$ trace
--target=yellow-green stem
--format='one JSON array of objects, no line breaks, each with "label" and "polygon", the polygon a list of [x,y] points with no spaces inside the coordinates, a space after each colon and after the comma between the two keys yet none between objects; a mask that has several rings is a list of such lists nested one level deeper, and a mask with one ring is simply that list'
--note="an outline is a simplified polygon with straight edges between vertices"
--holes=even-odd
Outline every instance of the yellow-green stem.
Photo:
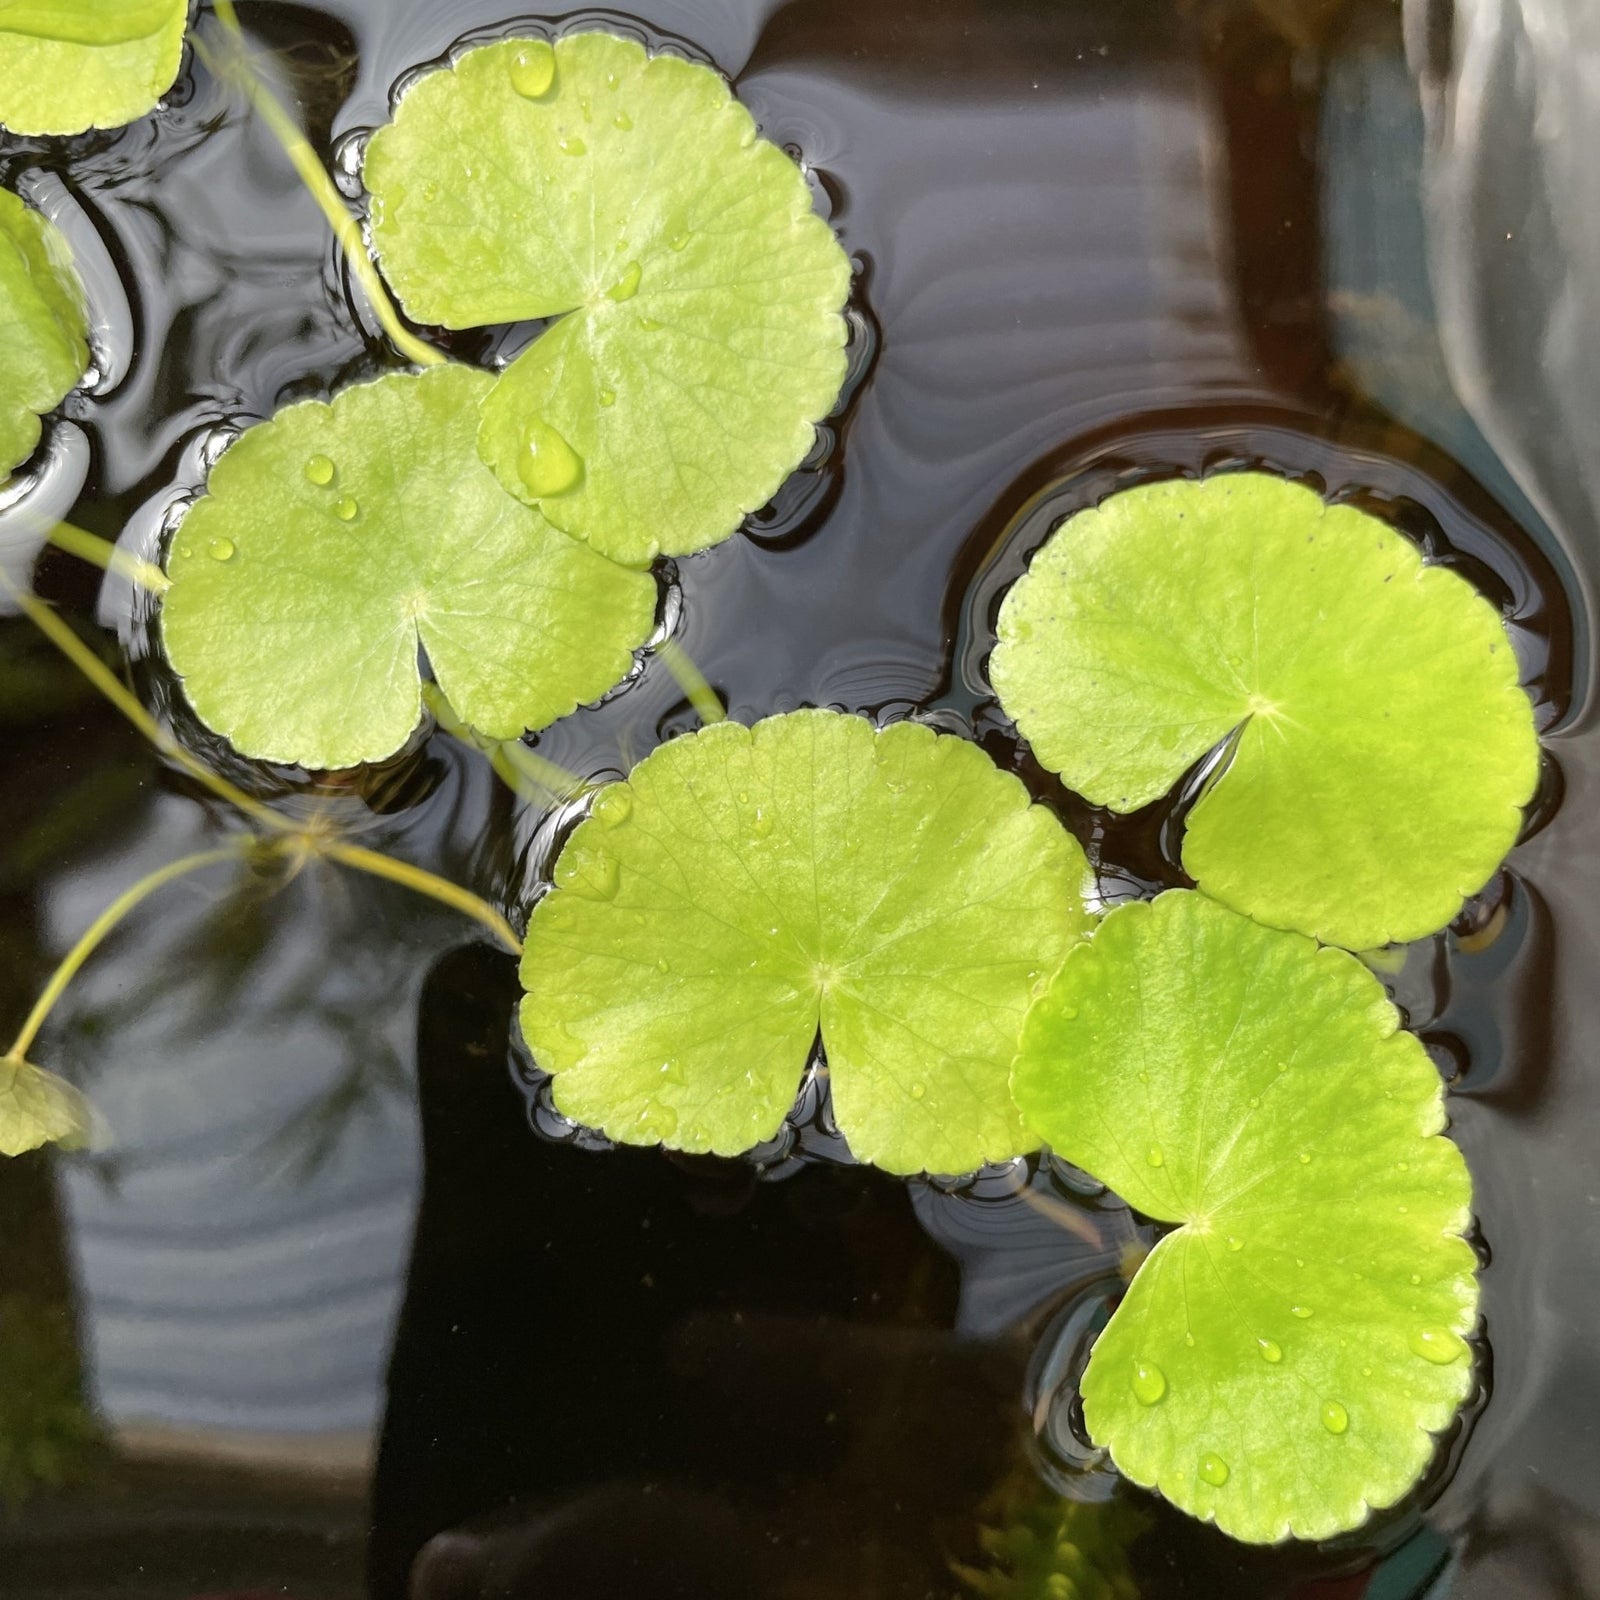
[{"label": "yellow-green stem", "polygon": [[163,730],[118,678],[48,606],[19,588],[0,569],[0,588],[4,589],[46,637],[124,717],[156,747],[216,795],[256,821],[280,831],[293,831],[294,825],[211,770]]},{"label": "yellow-green stem", "polygon": [[444,732],[487,756],[494,771],[515,793],[524,794],[530,785],[555,800],[563,800],[593,787],[589,781],[530,749],[519,740],[497,740],[481,735],[461,718],[435,681],[423,684],[424,703]]},{"label": "yellow-green stem", "polygon": [[158,565],[129,553],[110,541],[67,522],[58,522],[47,536],[50,542],[61,550],[126,578],[135,584],[157,594],[163,594],[170,586],[170,580]]},{"label": "yellow-green stem", "polygon": [[423,869],[362,847],[334,842],[321,845],[319,853],[345,866],[396,883],[451,907],[485,926],[514,954],[522,954],[522,943],[506,919],[485,900],[468,890]]},{"label": "yellow-green stem", "polygon": [[709,725],[726,719],[727,713],[719,698],[704,676],[676,640],[669,637],[657,647],[657,652],[684,692],[703,725]]},{"label": "yellow-green stem", "polygon": [[246,50],[243,31],[231,0],[215,0],[215,13],[231,37],[237,59],[223,63],[197,38],[195,48],[210,70],[225,74],[237,83],[274,134],[303,183],[326,217],[350,266],[389,339],[403,355],[420,366],[442,364],[447,357],[412,333],[402,322],[369,255],[360,228],[313,148],[290,114],[257,73]]},{"label": "yellow-green stem", "polygon": [[182,857],[145,876],[114,900],[81,936],[55,970],[7,1054],[7,1060],[22,1061],[57,1001],[80,969],[118,923],[151,894],[180,877],[226,860],[237,861],[257,843],[251,836],[241,836],[229,844]]}]

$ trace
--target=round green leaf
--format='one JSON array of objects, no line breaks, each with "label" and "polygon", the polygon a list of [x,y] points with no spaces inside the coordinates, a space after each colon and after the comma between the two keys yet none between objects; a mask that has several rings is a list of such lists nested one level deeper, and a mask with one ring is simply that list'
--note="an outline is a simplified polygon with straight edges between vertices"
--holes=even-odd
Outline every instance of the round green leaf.
[{"label": "round green leaf", "polygon": [[656,591],[651,577],[616,565],[552,529],[538,514],[505,494],[474,449],[476,406],[493,380],[466,367],[440,366],[422,374],[395,374],[343,392],[330,404],[300,403],[244,433],[212,470],[207,495],[190,510],[172,543],[161,626],[168,655],[198,716],[248,756],[313,768],[339,768],[386,757],[403,744],[421,720],[419,644],[451,706],[476,729],[500,739],[546,725],[621,681],[653,626]]},{"label": "round green leaf", "polygon": [[846,376],[844,308],[851,269],[830,228],[815,214],[803,175],[782,150],[759,138],[753,121],[713,70],[593,31],[547,42],[519,39],[477,49],[417,83],[369,146],[364,179],[373,196],[372,238],[384,271],[412,317],[456,328],[539,317],[560,317],[508,370],[485,405],[480,446],[503,483],[565,531],[630,565],[701,549],[726,538],[804,459]]},{"label": "round green leaf", "polygon": [[86,303],[65,238],[53,224],[10,192],[0,191],[0,481],[34,452],[40,437],[40,416],[54,408],[80,381],[89,364]]},{"label": "round green leaf", "polygon": [[15,1057],[0,1057],[0,1156],[16,1156],[52,1143],[75,1149],[86,1143],[91,1123],[89,1108],[81,1093],[64,1080]]},{"label": "round green leaf", "polygon": [[1153,1219],[1179,1224],[1149,1255],[1094,1349],[1081,1385],[1087,1428],[1128,1477],[1246,1542],[1327,1538],[1401,1498],[1426,1470],[1434,1441],[1474,1386],[1469,1346],[1477,1302],[1474,1253],[1461,1235],[1470,1222],[1470,1179],[1460,1152],[1446,1137],[1441,1081],[1417,1038],[1403,1031],[1380,985],[1355,957],[1255,923],[1194,892],[1177,891],[1111,912],[1089,943],[1073,951],[1027,1020],[1012,1081],[1022,1111],[1050,1145]]},{"label": "round green leaf", "polygon": [[1423,936],[1443,926],[1489,878],[1515,841],[1538,775],[1538,738],[1514,653],[1499,615],[1463,578],[1428,564],[1395,529],[1350,506],[1329,506],[1309,489],[1268,475],[1241,473],[1132,488],[1066,521],[1004,601],[990,675],[1002,703],[1045,763],[1091,802],[1126,812],[1162,796],[1201,755],[1238,729],[1230,760],[1188,817],[1183,865],[1207,892],[1260,920],[1355,949]]},{"label": "round green leaf", "polygon": [[22,135],[69,135],[94,127],[114,128],[150,112],[176,79],[180,67],[189,9],[187,0],[14,0],[9,5],[0,0],[0,126]]},{"label": "round green leaf", "polygon": [[537,905],[525,939],[523,1032],[564,1114],[622,1141],[733,1155],[773,1136],[791,1107],[820,1026],[838,1124],[857,1157],[897,1172],[959,1172],[1027,1150],[1033,1143],[1007,1093],[1007,1071],[1031,994],[1088,927],[1086,861],[1075,840],[974,744],[907,722],[879,732],[863,718],[814,709],[771,718],[751,729],[725,722],[657,749],[622,783],[602,791],[558,859],[554,890]]}]

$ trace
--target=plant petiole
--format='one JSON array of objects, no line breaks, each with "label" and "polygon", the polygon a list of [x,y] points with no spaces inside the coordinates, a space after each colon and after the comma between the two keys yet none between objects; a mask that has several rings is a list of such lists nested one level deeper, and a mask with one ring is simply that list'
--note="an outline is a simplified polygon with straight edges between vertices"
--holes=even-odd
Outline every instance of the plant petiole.
[{"label": "plant petiole", "polygon": [[727,712],[716,693],[692,660],[675,639],[668,637],[657,648],[657,652],[682,689],[703,725],[710,725],[727,719]]},{"label": "plant petiole", "polygon": [[170,579],[156,564],[131,554],[110,541],[68,522],[57,522],[47,536],[49,542],[65,552],[125,578],[136,585],[158,595],[170,588]]},{"label": "plant petiole", "polygon": [[222,862],[242,860],[260,844],[254,835],[238,835],[227,844],[179,858],[146,875],[115,899],[84,932],[56,968],[4,1058],[15,1063],[22,1062],[48,1016],[76,974],[114,928],[147,897],[178,878]]},{"label": "plant petiole", "polygon": [[215,0],[215,13],[229,35],[234,59],[224,60],[195,35],[195,49],[210,71],[235,83],[266,122],[334,232],[349,265],[386,334],[400,352],[420,367],[445,363],[445,355],[416,336],[404,325],[369,255],[360,228],[305,135],[256,70],[247,50],[244,33],[232,0]]},{"label": "plant petiole", "polygon": [[315,853],[349,868],[396,883],[457,910],[488,928],[513,954],[522,955],[522,942],[505,918],[486,901],[471,891],[416,866],[359,846],[334,841],[316,843]]}]

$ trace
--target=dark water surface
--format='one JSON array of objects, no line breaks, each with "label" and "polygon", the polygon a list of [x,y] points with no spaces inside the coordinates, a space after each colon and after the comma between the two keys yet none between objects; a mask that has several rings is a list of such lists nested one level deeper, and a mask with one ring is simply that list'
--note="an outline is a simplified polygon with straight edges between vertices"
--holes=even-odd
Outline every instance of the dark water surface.
[{"label": "dark water surface", "polygon": [[[662,1596],[946,1600],[1002,1485],[1041,1483],[1097,1506],[1108,1540],[1141,1508],[1128,1556],[1142,1596],[1538,1600],[1600,1595],[1600,899],[1600,738],[1586,713],[1590,648],[1574,530],[1544,528],[1456,402],[1444,374],[1423,260],[1419,114],[1387,0],[657,0],[630,13],[537,14],[543,28],[604,21],[684,46],[729,72],[768,136],[800,151],[859,271],[856,389],[811,462],[741,537],[675,568],[680,640],[743,721],[807,703],[936,719],[1014,765],[1096,854],[1111,898],[1178,881],[1170,807],[1116,820],[1076,802],[1019,752],[980,675],[1000,594],[1061,515],[1141,477],[1261,461],[1378,508],[1485,588],[1510,620],[1553,756],[1529,839],[1454,929],[1411,951],[1390,984],[1452,1082],[1452,1122],[1474,1172],[1485,1261],[1482,1390],[1417,1497],[1336,1546],[1248,1551],[1118,1483],[1074,1436],[1073,1379],[1148,1226],[1047,1169],[909,1185],[850,1165],[822,1107],[805,1103],[763,1166],[600,1149],[554,1120],[508,1038],[515,970],[444,912],[374,882],[311,872],[280,892],[214,875],[168,891],[91,965],[36,1051],[88,1087],[115,1134],[100,1157],[0,1164],[0,1386],[36,1401],[33,1427],[72,1431],[74,1352],[113,1447],[0,1521],[0,1595],[37,1600],[214,1596]],[[87,262],[101,320],[101,383],[55,423],[30,501],[149,552],[235,427],[385,365],[319,217],[272,140],[195,64],[162,112],[118,135],[0,147],[0,175],[59,214]],[[216,808],[156,760],[18,618],[0,617],[0,1007],[14,1026],[51,961],[139,873],[216,837]],[[507,0],[346,0],[242,8],[328,156],[383,119],[395,84],[465,35],[505,31]],[[516,904],[548,863],[558,831],[444,736],[320,801],[362,838]],[[693,718],[656,660],[624,691],[542,736],[539,749],[584,774],[615,773]],[[141,608],[122,586],[52,553],[37,583],[107,649],[131,652],[147,700],[172,705]],[[473,359],[516,347],[516,329],[459,338]],[[184,735],[227,762],[175,705]]]}]

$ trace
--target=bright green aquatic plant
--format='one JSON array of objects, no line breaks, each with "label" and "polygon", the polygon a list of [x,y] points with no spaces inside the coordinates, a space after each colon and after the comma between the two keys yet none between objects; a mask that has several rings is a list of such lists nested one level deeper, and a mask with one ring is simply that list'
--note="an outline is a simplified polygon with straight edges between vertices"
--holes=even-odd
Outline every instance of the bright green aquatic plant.
[{"label": "bright green aquatic plant", "polygon": [[584,32],[557,40],[518,39],[479,48],[414,85],[369,146],[363,175],[372,196],[371,236],[385,274],[413,318],[454,328],[534,318],[556,319],[511,366],[484,404],[480,447],[507,490],[542,509],[555,525],[625,564],[698,550],[724,539],[800,465],[844,380],[849,263],[828,225],[815,214],[803,174],[779,148],[759,138],[753,121],[715,71],[601,32]]},{"label": "bright green aquatic plant", "polygon": [[148,113],[175,81],[181,64],[190,0],[0,0],[0,127],[22,135],[64,135],[120,126]]},{"label": "bright green aquatic plant", "polygon": [[1440,1076],[1369,971],[1353,956],[1255,923],[1192,891],[1116,909],[1067,960],[1027,1020],[1012,1086],[1026,1117],[1057,1152],[1110,1186],[1137,1211],[1174,1226],[1147,1259],[1093,1350],[1081,1387],[1087,1427],[1125,1475],[1245,1542],[1328,1538],[1396,1502],[1420,1480],[1440,1432],[1472,1391],[1477,1259],[1462,1234],[1470,1222],[1471,1181],[1458,1148],[1448,1139]]},{"label": "bright green aquatic plant", "polygon": [[910,722],[878,730],[863,718],[816,709],[771,718],[750,729],[727,721],[657,749],[622,783],[603,789],[558,858],[554,889],[535,908],[526,937],[522,1029],[538,1064],[553,1074],[557,1108],[623,1142],[734,1155],[774,1135],[790,1109],[820,1029],[838,1123],[856,1157],[897,1172],[960,1172],[1028,1150],[1035,1143],[1007,1094],[1007,1072],[1030,997],[1089,926],[1087,865],[1076,841],[975,745]]},{"label": "bright green aquatic plant", "polygon": [[1442,927],[1489,878],[1515,841],[1538,778],[1539,742],[1511,643],[1498,613],[1460,575],[1427,563],[1397,530],[1350,506],[1329,506],[1309,489],[1266,474],[1240,473],[1135,487],[1067,520],[1039,553],[1003,605],[990,675],[1001,700],[1042,761],[1091,802],[1127,812],[1162,797],[1208,749],[1236,734],[1226,765],[1187,817],[1183,865],[1208,893],[1262,921],[1355,949],[1421,937]]},{"label": "bright green aquatic plant", "polygon": [[0,484],[35,451],[40,437],[40,417],[54,408],[81,380],[89,364],[87,312],[84,295],[65,239],[53,223],[12,194],[0,189]]},{"label": "bright green aquatic plant", "polygon": [[200,719],[249,756],[313,768],[342,768],[392,755],[422,719],[419,645],[450,705],[475,730],[503,740],[546,725],[620,682],[655,624],[656,586],[651,576],[619,566],[550,527],[538,512],[505,494],[474,449],[477,406],[493,382],[488,375],[453,364],[417,374],[396,374],[344,391],[331,403],[296,404],[242,435],[214,467],[205,497],[189,511],[169,550],[161,626],[167,653]]}]

